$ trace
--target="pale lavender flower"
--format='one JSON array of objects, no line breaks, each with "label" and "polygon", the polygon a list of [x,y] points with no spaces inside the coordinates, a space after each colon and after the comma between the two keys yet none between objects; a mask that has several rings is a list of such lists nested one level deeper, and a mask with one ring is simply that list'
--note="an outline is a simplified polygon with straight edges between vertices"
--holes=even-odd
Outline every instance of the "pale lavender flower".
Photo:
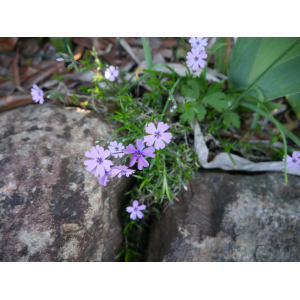
[{"label": "pale lavender flower", "polygon": [[85,156],[89,158],[92,158],[92,160],[85,160],[83,164],[87,166],[86,170],[88,171],[92,171],[95,176],[98,176],[100,173],[100,177],[101,177],[105,175],[105,171],[110,171],[110,167],[113,163],[109,160],[105,160],[110,154],[110,150],[104,150],[104,148],[99,146],[100,145],[96,145],[96,147],[91,147],[90,152],[86,151]]},{"label": "pale lavender flower", "polygon": [[128,213],[132,213],[130,215],[130,219],[135,220],[137,215],[139,219],[140,219],[144,217],[144,214],[140,211],[146,209],[146,205],[143,205],[145,204],[139,206],[139,202],[136,200],[133,201],[133,206],[131,207],[127,207],[126,210]]},{"label": "pale lavender flower", "polygon": [[117,175],[118,175],[118,179],[119,178],[124,175],[126,175],[128,177],[134,173],[135,173],[135,170],[130,169],[126,166],[124,165],[121,165],[114,167],[114,171],[113,169],[111,173],[113,178],[114,177]]},{"label": "pale lavender flower", "polygon": [[147,144],[147,146],[152,146],[155,141],[155,148],[159,150],[159,149],[163,149],[165,147],[165,143],[170,143],[171,137],[172,139],[172,134],[168,132],[164,132],[170,127],[168,125],[162,122],[158,123],[157,129],[156,130],[155,126],[153,122],[149,123],[145,130],[146,130],[147,133],[152,134],[148,136],[144,136],[144,140]]},{"label": "pale lavender flower", "polygon": [[[99,178],[99,183],[104,186],[106,186],[106,183],[109,182],[108,177],[109,176],[114,177],[112,176],[111,176],[113,171],[116,168],[114,167],[113,167],[109,170],[111,171],[106,171],[105,169],[105,175]],[[95,171],[93,171],[93,174],[95,174]]]},{"label": "pale lavender flower", "polygon": [[56,61],[63,62],[65,60],[62,58],[56,58]]},{"label": "pale lavender flower", "polygon": [[205,50],[205,46],[207,46],[207,39],[203,37],[191,37],[189,41],[189,42],[193,48],[197,48],[198,50],[203,51]]},{"label": "pale lavender flower", "polygon": [[[299,151],[295,151],[292,153],[292,157],[288,155],[287,156],[287,170],[292,169],[293,167],[294,171],[298,171],[300,168],[300,153]],[[286,157],[283,157],[283,162],[285,158]]]},{"label": "pale lavender flower", "polygon": [[194,48],[193,47],[190,53],[189,51],[186,57],[187,58],[187,62],[186,62],[188,67],[192,67],[193,70],[196,71],[200,68],[198,67],[204,68],[205,64],[206,66],[206,61],[203,59],[207,58],[207,54],[206,52],[202,52],[198,49]]},{"label": "pale lavender flower", "polygon": [[[124,147],[122,143],[117,143],[117,141],[112,141],[114,142],[110,142],[110,146],[108,146],[109,149],[111,153],[115,158],[119,157],[123,157],[124,155],[124,153],[116,153],[118,152],[122,152],[124,149]],[[114,154],[115,153],[117,154]]]},{"label": "pale lavender flower", "polygon": [[42,104],[44,103],[44,99],[43,97],[44,93],[38,86],[34,84],[32,88],[31,87],[31,91],[32,99],[36,102],[34,103],[38,103],[38,101],[41,105]]},{"label": "pale lavender flower", "polygon": [[152,153],[155,151],[154,147],[149,147],[144,149],[144,141],[140,139],[139,138],[136,142],[137,149],[132,144],[128,145],[124,151],[125,154],[131,154],[132,152],[131,160],[129,165],[130,167],[134,165],[137,159],[138,159],[138,169],[141,170],[143,169],[143,166],[148,168],[149,164],[145,158],[142,156],[148,156],[154,158],[156,154]]},{"label": "pale lavender flower", "polygon": [[105,78],[111,81],[114,81],[115,79],[119,74],[119,72],[114,66],[110,66],[107,70],[106,68],[105,74]]}]

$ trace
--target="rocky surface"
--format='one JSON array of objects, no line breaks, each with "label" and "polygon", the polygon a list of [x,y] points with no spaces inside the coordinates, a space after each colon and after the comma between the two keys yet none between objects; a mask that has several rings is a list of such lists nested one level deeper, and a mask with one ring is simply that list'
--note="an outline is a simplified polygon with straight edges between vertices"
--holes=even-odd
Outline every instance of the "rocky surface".
[{"label": "rocky surface", "polygon": [[0,114],[0,174],[0,261],[113,261],[120,250],[122,242],[121,225],[119,219],[121,201],[129,183],[126,177],[120,179],[115,178],[105,187],[101,186],[96,178],[90,173],[86,171],[83,162],[86,158],[83,154],[93,146],[96,139],[109,139],[116,127],[113,123],[101,120],[95,113],[77,108],[64,108],[60,105],[48,103],[43,105],[35,104],[5,112]]},{"label": "rocky surface", "polygon": [[234,175],[226,173],[201,172],[197,174],[195,179],[190,182],[189,190],[181,193],[178,201],[168,208],[158,221],[154,221],[151,231],[147,257],[147,261],[189,261],[248,262],[287,261],[291,262],[300,261],[300,177],[290,175],[288,185],[284,185],[284,178],[282,173],[266,173],[258,175]]}]

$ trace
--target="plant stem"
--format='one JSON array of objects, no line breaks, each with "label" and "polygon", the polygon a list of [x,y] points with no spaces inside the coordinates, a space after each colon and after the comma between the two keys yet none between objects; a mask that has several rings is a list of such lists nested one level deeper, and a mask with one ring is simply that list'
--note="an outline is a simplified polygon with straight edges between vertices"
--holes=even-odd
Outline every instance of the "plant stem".
[{"label": "plant stem", "polygon": [[161,122],[166,111],[168,105],[171,99],[169,98],[168,98],[163,110],[162,115],[160,118],[160,122]]}]

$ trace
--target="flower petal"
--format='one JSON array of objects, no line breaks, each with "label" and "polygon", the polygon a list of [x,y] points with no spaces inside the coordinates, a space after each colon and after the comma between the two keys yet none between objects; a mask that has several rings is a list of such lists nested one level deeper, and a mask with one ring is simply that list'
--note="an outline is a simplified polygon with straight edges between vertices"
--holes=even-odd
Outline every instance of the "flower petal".
[{"label": "flower petal", "polygon": [[111,173],[111,177],[114,177],[120,173],[120,170],[116,168],[114,169],[112,169],[110,175]]},{"label": "flower petal", "polygon": [[298,151],[294,151],[292,154],[293,159],[297,159],[300,158],[300,152]]},{"label": "flower petal", "polygon": [[113,164],[111,160],[104,160],[102,164],[106,171],[110,171],[110,165],[114,165]]},{"label": "flower petal", "polygon": [[297,163],[295,163],[294,166],[294,171],[298,171],[300,169],[300,165]]},{"label": "flower petal", "polygon": [[138,139],[136,142],[137,150],[142,151],[144,147],[144,141],[142,139]]},{"label": "flower petal", "polygon": [[138,150],[131,144],[129,144],[123,152],[126,154],[129,154],[134,153]]},{"label": "flower petal", "polygon": [[156,130],[155,126],[153,122],[152,122],[150,123],[149,123],[145,130],[146,132],[150,134],[154,134]]},{"label": "flower petal", "polygon": [[143,166],[146,167],[150,166],[149,165],[149,164],[146,159],[142,156],[140,158],[139,156],[138,163],[138,169],[141,170],[142,170]]},{"label": "flower petal", "polygon": [[146,205],[144,204],[137,207],[139,208],[137,209],[141,210],[145,210],[146,209]]},{"label": "flower petal", "polygon": [[137,215],[139,219],[143,218],[144,216],[144,215],[141,211],[137,211]]},{"label": "flower petal", "polygon": [[126,207],[126,211],[129,213],[133,212],[134,208],[132,207]]},{"label": "flower petal", "polygon": [[103,165],[99,165],[99,163],[96,169],[95,176],[98,176],[100,173],[100,177],[101,177],[105,175],[105,170]]},{"label": "flower petal", "polygon": [[169,128],[168,124],[161,122],[159,122],[157,128],[158,131],[162,133],[163,132],[169,129]]},{"label": "flower petal", "polygon": [[154,150],[155,152],[155,148],[153,147],[149,147],[145,149],[140,153],[144,156],[148,156],[153,158],[155,157]]},{"label": "flower petal", "polygon": [[165,147],[165,143],[163,142],[161,138],[157,139],[156,138],[155,147],[157,150],[162,149]]},{"label": "flower petal", "polygon": [[130,219],[135,220],[136,218],[137,212],[135,211],[133,211],[130,216]]},{"label": "flower petal", "polygon": [[137,159],[137,155],[132,155],[131,160],[129,166],[130,167],[134,165]]},{"label": "flower petal", "polygon": [[145,141],[147,146],[152,146],[155,140],[155,139],[154,135],[150,135],[148,136],[144,136],[144,141]]},{"label": "flower petal", "polygon": [[108,176],[105,175],[105,176],[99,178],[99,183],[104,186],[106,186]]},{"label": "flower petal", "polygon": [[165,141],[166,143],[170,143],[171,137],[172,139],[172,134],[168,132],[166,133],[162,133],[161,135],[161,139]]},{"label": "flower petal", "polygon": [[138,207],[139,203],[139,201],[135,200],[133,202],[133,207],[136,208]]},{"label": "flower petal", "polygon": [[87,167],[87,171],[89,171],[89,172],[93,170],[97,165],[97,162],[94,160],[85,160],[84,163],[84,165],[88,166]]}]

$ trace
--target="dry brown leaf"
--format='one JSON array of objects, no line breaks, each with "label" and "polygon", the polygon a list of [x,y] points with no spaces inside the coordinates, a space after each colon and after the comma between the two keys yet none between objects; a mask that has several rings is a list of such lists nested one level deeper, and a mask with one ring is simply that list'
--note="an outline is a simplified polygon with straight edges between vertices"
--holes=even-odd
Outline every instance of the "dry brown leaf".
[{"label": "dry brown leaf", "polygon": [[10,70],[12,74],[13,84],[17,86],[20,86],[19,68],[18,66],[19,56],[18,52],[17,52],[14,58],[10,67]]},{"label": "dry brown leaf", "polygon": [[1,97],[0,100],[0,111],[4,111],[7,110],[21,106],[34,103],[30,94],[26,94],[28,95],[12,95],[5,97]]},{"label": "dry brown leaf", "polygon": [[76,61],[80,59],[82,56],[84,52],[85,48],[84,46],[80,45],[78,45],[75,49],[74,54],[74,58]]},{"label": "dry brown leaf", "polygon": [[14,37],[0,37],[0,50],[3,51],[12,51],[14,48],[18,40],[18,38]]},{"label": "dry brown leaf", "polygon": [[58,69],[58,65],[56,63],[54,64],[49,66],[45,68],[39,72],[35,74],[34,74],[28,78],[22,83],[22,87],[26,89],[27,89],[31,88],[33,84],[37,84],[49,77]]}]

